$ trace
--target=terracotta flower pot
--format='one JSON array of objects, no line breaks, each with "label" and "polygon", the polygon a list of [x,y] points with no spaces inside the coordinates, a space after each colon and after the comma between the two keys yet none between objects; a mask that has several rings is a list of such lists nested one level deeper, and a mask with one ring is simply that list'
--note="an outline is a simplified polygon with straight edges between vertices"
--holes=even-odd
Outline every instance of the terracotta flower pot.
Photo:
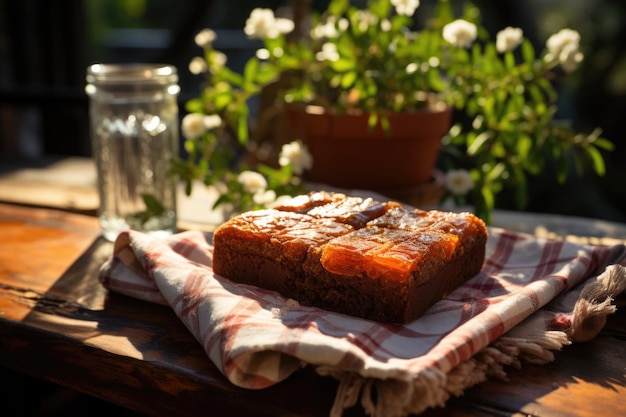
[{"label": "terracotta flower pot", "polygon": [[307,180],[339,187],[367,189],[383,192],[394,190],[406,190],[432,183],[434,179],[435,167],[440,149],[441,138],[449,129],[451,125],[452,109],[443,105],[433,110],[389,114],[390,131],[387,135],[379,125],[374,129],[368,128],[368,114],[334,114],[325,112],[323,108],[314,106],[303,108],[288,108],[287,119],[294,134],[306,144],[313,157],[313,166],[306,176]]}]

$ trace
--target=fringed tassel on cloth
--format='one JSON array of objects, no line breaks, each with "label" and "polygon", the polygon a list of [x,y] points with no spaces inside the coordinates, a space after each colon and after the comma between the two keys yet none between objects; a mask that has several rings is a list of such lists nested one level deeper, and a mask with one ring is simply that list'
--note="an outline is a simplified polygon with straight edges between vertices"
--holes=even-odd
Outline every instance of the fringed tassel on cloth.
[{"label": "fringed tassel on cloth", "polygon": [[[491,377],[506,379],[505,367],[521,368],[522,360],[530,363],[543,364],[553,361],[555,352],[572,343],[591,340],[598,334],[605,324],[607,315],[614,313],[617,309],[612,303],[615,297],[626,291],[626,267],[619,265],[610,265],[595,281],[587,285],[578,293],[570,294],[576,296],[569,318],[571,324],[567,330],[546,330],[546,314],[554,318],[555,313],[538,312],[532,315],[485,348],[447,373],[433,369],[422,373],[411,381],[396,379],[383,380],[366,377],[329,367],[320,367],[316,370],[322,375],[335,377],[340,382],[330,417],[341,417],[344,411],[360,402],[367,415],[374,417],[402,417],[423,412],[429,408],[443,406],[450,396],[461,396],[466,389]],[[573,301],[561,303],[571,307]]]},{"label": "fringed tassel on cloth", "polygon": [[380,379],[363,377],[350,372],[341,371],[330,367],[318,367],[317,372],[322,375],[334,377],[340,381],[333,406],[330,413],[330,417],[341,417],[344,411],[359,403],[367,415],[374,417],[403,417],[410,414],[418,414],[429,408],[444,405],[449,396],[444,387],[446,380],[446,374],[435,369],[422,373],[419,377],[409,381],[400,379]]},{"label": "fringed tassel on cloth", "polygon": [[607,315],[616,312],[616,306],[612,304],[613,300],[620,294],[626,291],[626,267],[619,265],[611,265],[606,268],[604,273],[598,277],[596,282],[588,285],[584,288],[579,299],[574,308],[571,319],[572,325],[569,336],[573,342],[581,342],[590,340],[596,336],[605,325]]}]

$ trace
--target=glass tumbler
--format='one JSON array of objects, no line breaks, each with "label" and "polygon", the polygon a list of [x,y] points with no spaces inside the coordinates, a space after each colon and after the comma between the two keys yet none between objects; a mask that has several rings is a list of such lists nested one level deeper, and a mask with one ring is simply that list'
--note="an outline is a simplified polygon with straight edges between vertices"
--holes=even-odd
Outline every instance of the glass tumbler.
[{"label": "glass tumbler", "polygon": [[153,234],[168,235],[176,231],[176,181],[170,174],[171,161],[178,151],[179,141],[177,96],[179,92],[177,69],[173,66],[152,64],[95,64],[87,67],[86,92],[89,97],[90,129],[93,156],[97,171],[99,196],[100,200],[99,219],[103,236],[112,242],[122,230],[131,229]]}]

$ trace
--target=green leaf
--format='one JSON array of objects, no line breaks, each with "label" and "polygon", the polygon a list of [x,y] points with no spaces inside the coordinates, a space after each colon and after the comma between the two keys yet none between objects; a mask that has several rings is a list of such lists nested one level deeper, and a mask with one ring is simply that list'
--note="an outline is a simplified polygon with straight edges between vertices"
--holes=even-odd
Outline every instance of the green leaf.
[{"label": "green leaf", "polygon": [[253,84],[259,70],[259,61],[255,56],[249,59],[244,68],[244,72],[243,85],[248,86]]},{"label": "green leaf", "polygon": [[349,71],[342,76],[341,80],[341,84],[342,88],[347,89],[348,89],[353,86],[355,82],[357,79],[358,75],[356,71]]},{"label": "green leaf", "polygon": [[217,208],[220,205],[228,202],[232,202],[233,200],[231,196],[227,194],[223,194],[221,195],[220,195],[213,205],[213,209]]},{"label": "green leaf", "polygon": [[435,27],[441,27],[446,24],[454,20],[454,13],[451,2],[447,1],[437,1],[435,8],[435,15],[437,19]]},{"label": "green leaf", "polygon": [[593,168],[597,175],[604,176],[606,171],[604,160],[600,152],[593,146],[587,146],[585,149],[586,153],[591,161]]},{"label": "green leaf", "polygon": [[441,76],[439,70],[433,68],[429,70],[427,75],[428,77],[428,82],[436,92],[443,92],[446,88],[446,84]]},{"label": "green leaf", "polygon": [[368,125],[370,129],[373,129],[376,125],[378,123],[379,117],[378,113],[374,112],[373,112],[369,115],[368,120]]},{"label": "green leaf", "polygon": [[389,118],[387,117],[384,114],[380,116],[380,123],[383,130],[387,136],[390,136],[391,132],[391,128]]},{"label": "green leaf", "polygon": [[612,151],[615,149],[615,145],[610,141],[604,138],[598,137],[593,142],[594,146],[598,148],[603,149],[607,151]]},{"label": "green leaf", "polygon": [[342,58],[338,59],[338,60],[331,62],[330,67],[331,65],[332,69],[338,72],[345,72],[350,71],[355,69],[354,61],[350,59]]},{"label": "green leaf", "polygon": [[260,65],[259,68],[255,78],[256,78],[256,82],[262,85],[266,85],[275,80],[278,79],[279,75],[278,71],[274,68],[270,66],[266,65]]},{"label": "green leaf", "polygon": [[149,221],[153,217],[157,217],[162,215],[165,211],[164,206],[160,203],[156,197],[151,194],[143,193],[141,196],[143,201],[146,208],[145,210],[133,213],[129,215],[129,219],[133,219],[139,221],[143,225]]},{"label": "green leaf", "polygon": [[349,0],[332,0],[328,7],[328,10],[330,14],[335,15],[340,15],[344,14],[347,10],[349,6]]},{"label": "green leaf", "polygon": [[517,139],[516,150],[517,148],[517,154],[520,160],[523,161],[527,158],[531,149],[532,149],[533,141],[531,137],[522,133]]},{"label": "green leaf", "polygon": [[384,17],[388,16],[391,10],[391,3],[387,0],[370,0],[369,9],[373,13],[380,18],[384,18]]},{"label": "green leaf", "polygon": [[528,92],[531,99],[536,102],[541,102],[544,98],[542,91],[537,85],[533,84],[528,84],[526,87],[526,91]]},{"label": "green leaf", "polygon": [[482,212],[481,215],[485,221],[489,224],[491,223],[491,214],[490,214],[493,210],[495,206],[495,197],[492,188],[488,185],[486,185],[481,188],[481,194],[483,202]]},{"label": "green leaf", "polygon": [[232,95],[229,91],[224,93],[218,94],[214,96],[213,100],[213,104],[218,113],[219,112],[226,108],[226,107],[230,105],[233,99]]},{"label": "green leaf", "polygon": [[510,52],[506,52],[504,56],[505,67],[510,70],[514,68],[516,65],[515,58],[512,52],[508,51]]},{"label": "green leaf", "polygon": [[[485,46],[485,52],[484,59],[489,62],[489,74],[497,76],[500,74],[504,73],[506,66],[506,53],[503,58],[497,51],[494,43],[490,43]],[[512,59],[512,54],[508,53],[510,54]],[[513,67],[514,65],[514,59],[513,61]]]},{"label": "green leaf", "polygon": [[196,148],[196,142],[192,140],[186,140],[183,145],[186,152],[190,154],[196,153],[195,152]]},{"label": "green leaf", "polygon": [[526,63],[531,66],[533,65],[535,58],[535,52],[534,48],[532,44],[529,40],[525,39],[522,43],[521,47],[522,57],[525,63]]},{"label": "green leaf", "polygon": [[237,132],[238,140],[241,145],[246,144],[249,138],[248,125],[247,119],[249,112],[247,104],[242,104],[237,114]]},{"label": "green leaf", "polygon": [[471,142],[467,150],[468,155],[473,156],[478,154],[483,147],[491,138],[490,132],[482,132]]},{"label": "green leaf", "polygon": [[489,170],[486,177],[487,181],[487,183],[492,183],[500,178],[505,171],[505,165],[502,163],[497,163]]},{"label": "green leaf", "polygon": [[162,215],[165,211],[164,207],[158,200],[154,195],[146,193],[141,194],[143,201],[147,208],[147,212],[155,216]]},{"label": "green leaf", "polygon": [[188,100],[185,104],[185,109],[190,113],[200,113],[203,111],[204,105],[204,101],[199,98],[195,98]]},{"label": "green leaf", "polygon": [[215,83],[220,81],[224,81],[231,84],[235,86],[240,86],[244,84],[244,79],[242,75],[235,72],[226,67],[223,67],[220,72],[215,74],[214,77]]},{"label": "green leaf", "polygon": [[[549,102],[554,102],[557,98],[557,94],[553,86],[547,78],[537,78],[534,80],[537,84],[543,91],[548,98]],[[527,85],[529,85],[528,82]]]}]

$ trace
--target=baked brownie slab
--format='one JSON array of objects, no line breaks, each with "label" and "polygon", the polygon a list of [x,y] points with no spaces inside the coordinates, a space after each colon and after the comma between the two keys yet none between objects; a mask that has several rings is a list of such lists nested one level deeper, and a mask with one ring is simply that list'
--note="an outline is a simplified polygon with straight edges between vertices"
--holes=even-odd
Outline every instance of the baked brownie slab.
[{"label": "baked brownie slab", "polygon": [[472,214],[408,209],[396,202],[384,202],[324,192],[297,197],[279,208],[244,213],[226,222],[215,231],[213,268],[216,273],[232,280],[276,291],[301,303],[364,318],[392,323],[404,323],[414,320],[445,295],[479,272],[484,260],[487,232],[484,222]]}]

